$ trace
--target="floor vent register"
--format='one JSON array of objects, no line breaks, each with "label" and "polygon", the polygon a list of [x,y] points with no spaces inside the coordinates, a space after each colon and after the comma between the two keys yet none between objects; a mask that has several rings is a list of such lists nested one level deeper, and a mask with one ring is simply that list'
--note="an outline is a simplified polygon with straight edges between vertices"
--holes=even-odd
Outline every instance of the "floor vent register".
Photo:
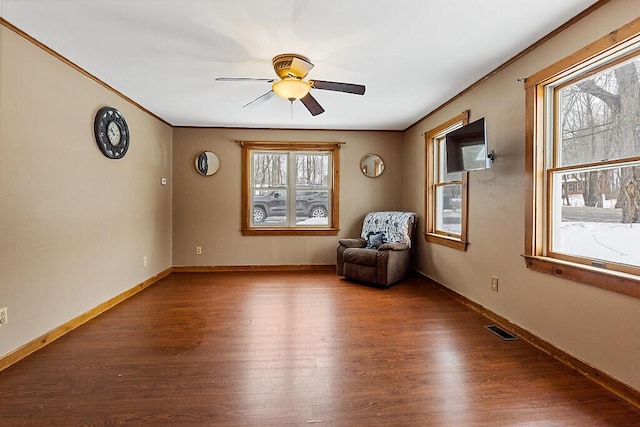
[{"label": "floor vent register", "polygon": [[516,340],[519,338],[500,327],[496,325],[486,325],[485,328],[486,328],[493,333],[501,338],[506,341],[511,341]]}]

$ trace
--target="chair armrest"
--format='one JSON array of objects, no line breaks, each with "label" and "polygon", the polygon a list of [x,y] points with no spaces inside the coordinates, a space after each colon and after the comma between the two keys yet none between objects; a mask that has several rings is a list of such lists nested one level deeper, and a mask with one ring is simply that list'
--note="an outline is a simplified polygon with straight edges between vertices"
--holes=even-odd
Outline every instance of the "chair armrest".
[{"label": "chair armrest", "polygon": [[409,248],[407,244],[396,242],[388,242],[390,243],[385,243],[378,247],[378,250],[390,250],[397,251],[408,250]]},{"label": "chair armrest", "polygon": [[363,248],[366,246],[366,242],[364,239],[360,238],[354,238],[350,239],[343,239],[339,240],[339,244],[347,248]]}]

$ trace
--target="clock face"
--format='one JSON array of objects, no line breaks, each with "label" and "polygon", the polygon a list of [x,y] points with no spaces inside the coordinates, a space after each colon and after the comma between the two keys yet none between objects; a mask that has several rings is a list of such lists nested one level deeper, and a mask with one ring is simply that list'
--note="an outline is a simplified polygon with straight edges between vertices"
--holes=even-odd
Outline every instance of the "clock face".
[{"label": "clock face", "polygon": [[119,159],[125,156],[129,146],[129,133],[127,124],[123,116],[118,110],[111,107],[105,107],[100,109],[96,115],[94,123],[94,132],[97,144],[102,153],[107,157],[111,159]]},{"label": "clock face", "polygon": [[120,129],[115,121],[110,121],[107,127],[107,136],[109,140],[109,141],[113,146],[117,146],[120,142],[121,138],[121,134]]}]

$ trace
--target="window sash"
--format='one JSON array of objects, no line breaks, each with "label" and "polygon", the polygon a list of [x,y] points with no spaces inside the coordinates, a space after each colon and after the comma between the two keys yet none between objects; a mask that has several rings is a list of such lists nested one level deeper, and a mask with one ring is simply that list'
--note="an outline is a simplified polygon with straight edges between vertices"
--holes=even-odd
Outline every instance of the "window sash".
[{"label": "window sash", "polygon": [[[611,170],[638,165],[636,157],[627,158],[617,153],[608,153],[605,157],[612,157],[616,160],[591,160],[587,157],[583,159],[564,160],[562,153],[565,142],[561,122],[564,118],[561,103],[563,90],[587,79],[633,61],[637,61],[640,52],[636,50],[631,52],[626,51],[594,62],[584,69],[574,71],[562,79],[546,84],[544,101],[550,126],[546,125],[546,150],[553,154],[545,161],[546,175],[545,173],[546,210],[543,214],[545,227],[544,252],[547,256],[584,265],[588,265],[609,270],[640,274],[640,264],[633,254],[626,257],[616,256],[620,251],[608,246],[608,250],[598,250],[607,246],[596,239],[598,234],[601,240],[610,240],[612,235],[618,235],[619,231],[611,229],[607,231],[589,221],[591,215],[586,214],[584,208],[581,216],[586,220],[580,231],[574,228],[568,221],[564,221],[564,211],[568,209],[563,207],[562,179],[570,174],[575,175]],[[585,237],[587,230],[591,230],[593,241],[589,242]],[[620,243],[609,242],[609,246],[618,246]],[[583,245],[577,245],[575,241],[584,241]],[[566,202],[569,196],[564,194]],[[604,211],[597,216],[603,216]]]},{"label": "window sash", "polygon": [[[266,214],[274,214],[264,219],[272,218],[269,221],[261,222],[251,221],[251,227],[261,228],[266,227],[327,227],[330,222],[331,203],[328,196],[331,186],[331,155],[323,152],[301,151],[293,151],[276,153],[259,150],[251,150],[251,205],[255,210],[256,205],[260,204],[266,207]],[[303,156],[318,156],[325,159],[322,163],[327,165],[326,175],[320,179],[326,183],[305,186],[299,179],[298,172],[298,159]],[[271,156],[285,159],[283,167],[282,166],[280,185],[272,186],[263,186],[255,182],[257,176],[256,161],[260,156],[267,157]],[[298,208],[305,193],[315,193],[327,193],[327,201],[319,201],[325,209],[326,219],[320,223],[311,223],[297,216]],[[257,197],[266,198],[265,202],[258,202]]]},{"label": "window sash", "polygon": [[[465,111],[452,119],[425,133],[425,139],[427,147],[425,190],[425,218],[425,239],[429,242],[440,244],[461,250],[466,250],[467,242],[466,238],[467,218],[467,172],[446,173],[446,134],[468,123],[469,112]],[[460,199],[456,200],[457,212],[451,209],[452,196],[446,194],[447,189],[459,187]]]},{"label": "window sash", "polygon": [[[616,68],[640,60],[640,45],[630,51],[631,47],[610,57],[602,59],[591,64],[583,69],[570,74],[564,78],[546,85],[547,89],[545,95],[547,100],[546,107],[549,111],[549,117],[552,119],[547,123],[553,123],[553,129],[550,129],[548,141],[553,141],[553,148],[549,151],[553,153],[552,161],[548,163],[551,167],[557,167],[577,165],[591,163],[600,163],[610,160],[622,160],[629,157],[616,153],[608,153],[605,157],[604,153],[600,158],[601,162],[594,159],[583,161],[577,160],[570,164],[563,161],[562,151],[565,141],[561,124],[562,115],[561,100],[562,92],[570,86],[577,84],[594,76],[608,71],[612,71]],[[602,100],[595,101],[604,104]],[[604,126],[603,123],[597,126]]]},{"label": "window sash", "polygon": [[[461,239],[463,218],[462,217],[462,207],[461,203],[462,195],[462,181],[456,181],[435,185],[435,191],[436,196],[435,205],[435,226],[434,233],[457,239]],[[453,190],[452,193],[458,193],[460,200],[455,200],[451,195],[447,195],[447,190]],[[455,203],[459,204],[455,210],[453,205]]]},{"label": "window sash", "polygon": [[[631,232],[633,228],[630,224],[621,223],[622,215],[612,209],[598,208],[602,211],[578,211],[568,214],[570,221],[564,221],[565,201],[568,196],[562,189],[564,176],[609,171],[616,173],[625,168],[640,167],[640,157],[632,159],[611,161],[586,165],[576,165],[558,168],[551,168],[547,170],[547,192],[550,207],[546,217],[547,238],[546,254],[551,257],[599,268],[640,275],[640,251],[629,250],[616,241],[612,241],[612,235],[622,234],[626,228]],[[592,238],[597,244],[593,245]],[[571,227],[575,222],[577,226]],[[605,224],[611,224],[608,228]]]},{"label": "window sash", "polygon": [[[338,142],[327,143],[317,142],[264,142],[236,141],[242,147],[242,202],[241,231],[244,236],[261,235],[313,235],[334,236],[338,234],[339,208],[338,202],[339,186],[339,149],[342,143]],[[324,224],[318,224],[318,220],[311,221],[307,219],[296,221],[296,215],[281,216],[278,221],[254,222],[254,200],[268,191],[283,191],[286,199],[285,203],[279,202],[278,210],[296,213],[296,199],[300,200],[302,197],[317,198],[326,202],[320,211],[328,218]],[[267,181],[256,186],[253,163],[255,155],[259,154],[283,155],[287,157],[286,175],[288,180],[276,183]],[[297,156],[308,155],[326,158],[328,176],[313,180],[313,175],[305,177],[297,177],[295,160]],[[305,200],[307,204],[299,202],[298,209],[302,206],[311,206],[311,202]],[[311,185],[304,185],[308,180]],[[321,194],[311,194],[317,191]]]},{"label": "window sash", "polygon": [[[580,260],[549,252],[548,247],[548,230],[547,217],[551,204],[549,187],[551,179],[549,173],[558,172],[554,147],[547,143],[555,138],[554,132],[557,128],[554,122],[553,109],[549,107],[549,102],[556,87],[565,84],[571,84],[572,79],[582,78],[602,65],[609,66],[618,58],[622,58],[640,47],[640,17],[570,55],[526,78],[525,82],[526,110],[526,194],[524,256],[527,267],[533,270],[631,296],[640,299],[640,276],[635,271],[628,275],[624,268],[620,271],[580,262]],[[585,167],[592,165],[579,165]]]}]

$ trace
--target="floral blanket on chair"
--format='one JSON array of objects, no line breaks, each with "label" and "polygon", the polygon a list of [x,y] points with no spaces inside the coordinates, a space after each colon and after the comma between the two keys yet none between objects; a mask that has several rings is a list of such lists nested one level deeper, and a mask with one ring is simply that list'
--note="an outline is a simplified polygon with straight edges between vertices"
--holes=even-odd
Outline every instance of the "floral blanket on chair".
[{"label": "floral blanket on chair", "polygon": [[373,233],[384,233],[384,243],[397,242],[407,244],[408,247],[411,247],[411,235],[416,219],[416,214],[412,212],[388,211],[370,212],[365,217],[362,230],[361,237],[366,240],[369,235]]}]

